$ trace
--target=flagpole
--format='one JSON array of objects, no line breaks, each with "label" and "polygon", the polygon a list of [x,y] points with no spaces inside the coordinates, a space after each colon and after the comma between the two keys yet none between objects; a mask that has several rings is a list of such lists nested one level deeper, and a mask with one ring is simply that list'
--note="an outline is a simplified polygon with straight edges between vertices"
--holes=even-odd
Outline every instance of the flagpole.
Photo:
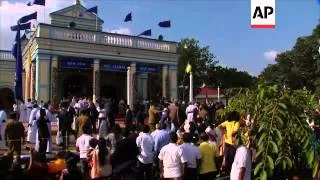
[{"label": "flagpole", "polygon": [[189,102],[192,102],[193,104],[193,76],[191,71],[190,73],[190,78],[189,93]]},{"label": "flagpole", "polygon": [[218,85],[218,102],[220,102],[220,87]]}]

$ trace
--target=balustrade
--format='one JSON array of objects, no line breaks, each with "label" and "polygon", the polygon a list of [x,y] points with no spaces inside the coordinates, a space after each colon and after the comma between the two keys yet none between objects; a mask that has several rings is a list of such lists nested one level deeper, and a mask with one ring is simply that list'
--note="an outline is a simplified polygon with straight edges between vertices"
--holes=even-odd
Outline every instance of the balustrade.
[{"label": "balustrade", "polygon": [[91,42],[89,43],[103,44],[117,46],[129,47],[133,48],[146,49],[162,51],[176,53],[176,43],[157,41],[157,40],[141,38],[139,37],[117,34],[102,32],[89,32],[81,30],[73,29],[68,29],[57,27],[48,26],[44,26],[44,28],[48,28],[49,32],[51,38],[69,40],[74,41]]},{"label": "balustrade", "polygon": [[0,50],[0,60],[14,60],[14,58],[10,51],[6,51]]}]

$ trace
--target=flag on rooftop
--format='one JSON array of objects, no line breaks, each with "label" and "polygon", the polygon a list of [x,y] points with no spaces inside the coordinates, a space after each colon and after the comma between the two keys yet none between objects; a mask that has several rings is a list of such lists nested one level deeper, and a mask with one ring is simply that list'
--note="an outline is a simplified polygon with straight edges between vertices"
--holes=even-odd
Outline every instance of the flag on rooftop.
[{"label": "flag on rooftop", "polygon": [[160,23],[158,25],[161,27],[168,28],[166,27],[171,27],[171,21],[169,20],[167,21],[158,22]]},{"label": "flag on rooftop", "polygon": [[151,33],[151,29],[147,29],[149,30],[146,30],[138,35],[139,36],[143,35],[144,36],[151,36],[152,32]]},{"label": "flag on rooftop", "polygon": [[38,5],[46,6],[45,5],[45,0],[34,0],[33,3],[29,2],[28,1],[27,6]]},{"label": "flag on rooftop", "polygon": [[127,14],[124,20],[124,22],[132,21],[132,13],[130,12],[131,13]]},{"label": "flag on rooftop", "polygon": [[86,12],[90,12],[96,14],[98,14],[98,6],[95,6],[91,8],[86,10]]},{"label": "flag on rooftop", "polygon": [[19,23],[22,24],[34,19],[37,19],[37,12],[34,12],[34,13],[24,16],[23,17],[19,19]]}]

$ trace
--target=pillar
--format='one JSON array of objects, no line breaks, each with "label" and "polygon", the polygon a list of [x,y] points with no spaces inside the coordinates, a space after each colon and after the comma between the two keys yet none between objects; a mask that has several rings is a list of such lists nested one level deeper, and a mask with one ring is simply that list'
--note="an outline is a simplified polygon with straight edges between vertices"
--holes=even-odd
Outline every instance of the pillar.
[{"label": "pillar", "polygon": [[189,88],[189,102],[193,102],[193,75],[191,71],[190,74],[189,79],[190,77],[189,81],[190,79]]},{"label": "pillar", "polygon": [[130,65],[127,69],[127,104],[129,104],[130,106],[131,100],[131,89],[132,91],[131,82],[131,69]]},{"label": "pillar", "polygon": [[127,70],[127,104],[131,107],[129,108],[133,109],[134,101],[136,101],[136,95],[137,95],[135,91],[137,85],[136,76],[136,65],[135,63],[131,63]]},{"label": "pillar", "polygon": [[173,100],[177,100],[177,65],[170,65],[169,68],[169,94],[171,99]]},{"label": "pillar", "polygon": [[163,65],[162,68],[162,97],[165,97],[166,99],[167,95],[167,91],[168,87],[167,89],[168,79],[168,67],[167,65]]},{"label": "pillar", "polygon": [[99,99],[100,99],[100,61],[99,59],[95,59],[94,61],[93,70],[93,87],[92,85],[93,89],[93,102],[96,103],[96,100]]},{"label": "pillar", "polygon": [[57,93],[58,79],[58,56],[52,56],[51,59],[51,92],[50,98],[52,102],[53,107],[56,108],[59,102],[58,101]]},{"label": "pillar", "polygon": [[31,73],[32,75],[31,68],[31,62],[27,59],[26,58],[25,69],[26,76],[25,79],[26,77],[25,82],[25,90],[24,92],[25,94],[24,97],[26,103],[27,99],[31,98],[31,77],[32,79]]},{"label": "pillar", "polygon": [[31,67],[30,65],[31,71],[30,69],[31,73],[31,77],[30,80],[31,78],[30,89],[30,98],[34,100],[35,100],[35,92],[36,76],[36,64],[34,60],[32,63],[31,61]]},{"label": "pillar", "polygon": [[131,78],[131,103],[129,105],[132,110],[134,108],[134,104],[136,104],[138,100],[138,97],[137,82],[136,65],[136,63],[132,63],[130,64]]},{"label": "pillar", "polygon": [[35,99],[38,101],[44,100],[42,101],[47,102],[50,100],[50,85],[51,81],[50,74],[51,74],[50,61],[51,59],[49,55],[39,54],[38,54],[36,58],[36,76]]}]

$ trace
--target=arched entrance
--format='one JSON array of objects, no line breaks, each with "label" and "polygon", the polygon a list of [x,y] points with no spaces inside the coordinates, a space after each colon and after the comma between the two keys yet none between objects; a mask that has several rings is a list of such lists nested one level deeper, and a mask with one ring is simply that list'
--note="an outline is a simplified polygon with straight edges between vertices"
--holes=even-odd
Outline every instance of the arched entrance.
[{"label": "arched entrance", "polygon": [[72,96],[81,97],[91,97],[92,91],[92,87],[91,82],[90,84],[87,78],[87,77],[80,75],[71,75],[66,78],[65,79],[63,83],[63,96],[66,97],[74,97]]},{"label": "arched entrance", "polygon": [[10,112],[10,111],[14,110],[11,108],[13,108],[14,100],[14,95],[13,91],[9,88],[0,88],[0,104],[2,104],[4,106],[5,110]]}]

